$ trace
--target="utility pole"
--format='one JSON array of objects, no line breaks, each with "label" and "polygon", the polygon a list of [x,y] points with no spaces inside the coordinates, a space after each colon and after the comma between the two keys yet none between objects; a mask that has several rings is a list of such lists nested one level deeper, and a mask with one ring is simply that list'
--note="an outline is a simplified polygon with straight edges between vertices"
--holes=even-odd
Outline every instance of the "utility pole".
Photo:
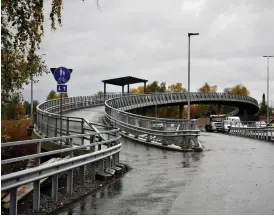
[{"label": "utility pole", "polygon": [[199,35],[199,33],[188,33],[188,121],[190,118],[190,36],[197,35]]},{"label": "utility pole", "polygon": [[[31,125],[33,128],[34,124],[33,109],[33,72],[31,72],[31,77],[30,75],[31,83],[31,113],[30,111],[31,119]],[[41,54],[41,56],[45,55],[47,54]]]},{"label": "utility pole", "polygon": [[262,56],[267,58],[267,125],[269,122],[269,58],[274,56]]}]

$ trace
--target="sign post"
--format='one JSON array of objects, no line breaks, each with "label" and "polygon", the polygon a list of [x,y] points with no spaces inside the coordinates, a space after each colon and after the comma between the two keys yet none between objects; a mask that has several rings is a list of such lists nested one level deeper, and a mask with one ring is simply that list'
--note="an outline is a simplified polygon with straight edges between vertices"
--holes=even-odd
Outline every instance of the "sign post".
[{"label": "sign post", "polygon": [[[66,93],[67,91],[67,85],[63,85],[66,83],[70,80],[70,75],[72,71],[70,68],[70,70],[64,67],[61,67],[57,68],[52,68],[52,70],[54,77],[58,84],[57,87],[57,92],[60,92],[60,138],[63,134],[62,122],[63,112],[63,93]],[[62,147],[62,142],[60,139],[60,150]]]}]

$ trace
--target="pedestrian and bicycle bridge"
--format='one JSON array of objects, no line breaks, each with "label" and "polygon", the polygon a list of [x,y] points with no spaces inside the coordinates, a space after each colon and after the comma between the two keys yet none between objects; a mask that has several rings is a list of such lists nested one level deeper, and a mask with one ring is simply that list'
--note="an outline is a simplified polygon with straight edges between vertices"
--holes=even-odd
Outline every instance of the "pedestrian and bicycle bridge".
[{"label": "pedestrian and bicycle bridge", "polygon": [[[199,141],[200,131],[197,125],[197,120],[156,118],[133,114],[130,111],[137,108],[146,107],[152,107],[156,105],[175,105],[182,106],[187,103],[188,93],[162,93],[140,94],[124,94],[106,93],[102,95],[72,97],[64,99],[62,103],[64,112],[69,112],[74,110],[97,106],[101,105],[105,105],[105,112],[103,118],[105,124],[93,123],[83,117],[71,117],[64,114],[60,120],[60,100],[49,100],[37,106],[37,118],[35,127],[33,132],[34,136],[33,140],[15,142],[3,143],[0,148],[10,147],[20,145],[35,144],[37,151],[35,154],[3,160],[2,159],[1,164],[11,164],[19,161],[28,160],[35,160],[35,167],[1,176],[1,191],[8,191],[10,194],[10,214],[16,214],[17,210],[18,188],[27,184],[33,184],[33,210],[39,210],[40,206],[40,184],[46,178],[51,177],[51,195],[54,200],[58,200],[58,174],[67,173],[67,192],[71,194],[73,190],[73,169],[79,169],[81,179],[80,181],[83,185],[85,181],[84,171],[87,164],[95,167],[95,163],[99,163],[99,170],[96,174],[94,169],[94,180],[97,174],[111,173],[120,169],[121,165],[119,159],[123,145],[121,141],[121,136],[146,144],[167,149],[181,151],[200,151],[204,148]],[[229,115],[235,115],[238,113],[247,113],[252,116],[257,113],[259,109],[257,101],[250,97],[231,94],[219,93],[190,93],[190,99],[192,104],[203,103],[210,103],[234,106],[235,110]],[[231,127],[232,134],[267,140],[273,140],[274,131],[274,127],[260,128],[251,127],[245,128],[235,128]],[[41,164],[41,157],[57,155],[63,155],[63,159],[49,164]],[[159,130],[154,126],[160,123],[163,127]],[[42,149],[47,150],[42,153]]]}]

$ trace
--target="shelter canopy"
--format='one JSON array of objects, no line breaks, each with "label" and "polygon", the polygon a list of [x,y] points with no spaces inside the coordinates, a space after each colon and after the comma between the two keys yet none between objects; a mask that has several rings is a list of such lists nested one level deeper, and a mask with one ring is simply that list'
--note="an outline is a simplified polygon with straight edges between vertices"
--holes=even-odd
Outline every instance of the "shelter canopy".
[{"label": "shelter canopy", "polygon": [[128,87],[128,94],[129,92],[129,85],[132,84],[140,83],[144,83],[144,92],[146,92],[146,83],[149,81],[147,80],[130,76],[124,76],[126,77],[114,78],[115,79],[102,80],[102,81],[104,84],[104,94],[106,94],[106,84],[110,84],[120,86],[122,86],[122,93],[124,93],[124,86],[127,85]]}]

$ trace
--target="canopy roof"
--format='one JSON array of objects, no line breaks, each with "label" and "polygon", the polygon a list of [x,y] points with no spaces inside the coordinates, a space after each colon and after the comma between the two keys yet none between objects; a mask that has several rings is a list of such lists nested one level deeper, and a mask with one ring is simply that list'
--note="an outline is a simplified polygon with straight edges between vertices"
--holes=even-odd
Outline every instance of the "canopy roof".
[{"label": "canopy roof", "polygon": [[113,78],[115,79],[102,80],[103,84],[104,83],[115,85],[122,86],[129,84],[142,83],[140,82],[145,83],[149,80],[147,80],[138,78],[130,76],[125,76],[127,77]]}]

